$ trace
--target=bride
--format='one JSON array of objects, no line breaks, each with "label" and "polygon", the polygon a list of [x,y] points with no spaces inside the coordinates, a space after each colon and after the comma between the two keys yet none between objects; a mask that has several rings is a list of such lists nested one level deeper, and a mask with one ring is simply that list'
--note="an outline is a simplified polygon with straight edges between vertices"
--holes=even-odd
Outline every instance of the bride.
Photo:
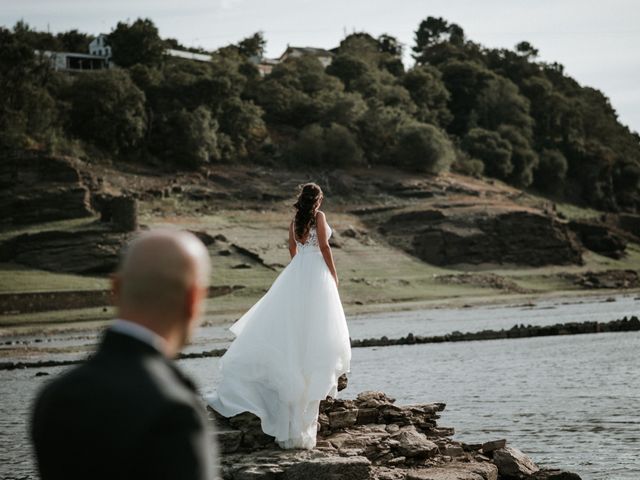
[{"label": "bride", "polygon": [[303,184],[295,205],[296,212],[289,228],[289,249],[292,259],[276,279],[266,294],[229,328],[237,336],[220,361],[222,379],[215,393],[206,400],[218,413],[228,417],[247,411],[257,415],[261,420],[262,431],[273,436],[282,448],[313,448],[316,443],[318,410],[320,401],[337,393],[337,378],[349,371],[351,355],[349,335],[338,289],[338,279],[329,242],[332,232],[320,207],[323,197],[321,188],[315,183]]}]

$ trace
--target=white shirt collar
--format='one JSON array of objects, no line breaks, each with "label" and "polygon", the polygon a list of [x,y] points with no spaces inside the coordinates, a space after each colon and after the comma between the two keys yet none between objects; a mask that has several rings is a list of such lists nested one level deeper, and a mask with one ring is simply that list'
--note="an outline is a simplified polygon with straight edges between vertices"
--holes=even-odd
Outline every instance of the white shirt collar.
[{"label": "white shirt collar", "polygon": [[110,326],[110,330],[135,338],[151,346],[163,354],[165,354],[167,346],[166,340],[156,333],[145,327],[136,323],[119,318],[114,320]]}]

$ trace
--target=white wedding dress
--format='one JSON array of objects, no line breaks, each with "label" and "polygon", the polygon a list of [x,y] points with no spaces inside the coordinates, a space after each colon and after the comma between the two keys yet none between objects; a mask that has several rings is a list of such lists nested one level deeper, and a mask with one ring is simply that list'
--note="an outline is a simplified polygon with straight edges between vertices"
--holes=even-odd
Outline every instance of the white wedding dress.
[{"label": "white wedding dress", "polygon": [[229,328],[237,336],[219,362],[222,378],[215,393],[206,400],[222,416],[228,417],[247,411],[257,415],[261,420],[262,431],[273,436],[282,448],[312,448],[316,445],[317,422],[319,403],[328,396],[336,396],[338,377],[350,369],[351,352],[349,334],[337,286],[319,249],[316,229],[312,226],[305,244],[297,242],[297,253],[283,270],[263,297]]}]

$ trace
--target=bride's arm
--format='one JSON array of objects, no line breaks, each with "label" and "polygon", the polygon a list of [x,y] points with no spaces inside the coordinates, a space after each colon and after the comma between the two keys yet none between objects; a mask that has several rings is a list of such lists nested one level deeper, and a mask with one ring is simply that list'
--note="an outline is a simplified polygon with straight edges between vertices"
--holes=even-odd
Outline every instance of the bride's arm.
[{"label": "bride's arm", "polygon": [[317,212],[316,217],[316,226],[318,238],[318,243],[324,259],[337,285],[339,284],[338,277],[333,258],[331,248],[329,244],[327,233],[327,225],[325,216],[323,212]]},{"label": "bride's arm", "polygon": [[292,258],[296,255],[297,251],[297,245],[295,241],[293,222],[293,220],[290,225],[289,232],[289,250],[291,258]]}]

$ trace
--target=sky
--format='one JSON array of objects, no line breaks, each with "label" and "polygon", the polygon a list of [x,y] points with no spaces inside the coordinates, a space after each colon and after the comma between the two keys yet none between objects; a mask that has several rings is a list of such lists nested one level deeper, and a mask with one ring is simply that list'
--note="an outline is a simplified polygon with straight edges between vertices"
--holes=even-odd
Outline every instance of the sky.
[{"label": "sky", "polygon": [[640,124],[640,0],[335,0],[39,0],[0,0],[0,26],[11,27],[21,18],[33,27],[55,33],[75,28],[92,34],[107,33],[121,20],[134,20],[139,17],[151,18],[159,28],[161,36],[177,38],[184,45],[214,49],[240,40],[261,30],[267,41],[266,57],[278,57],[288,45],[334,48],[345,35],[354,31],[365,31],[375,36],[386,33],[396,37],[406,46],[406,65],[411,66],[409,50],[413,43],[414,32],[421,20],[429,16],[440,16],[461,26],[469,39],[488,47],[511,48],[521,40],[530,41],[540,52],[539,60],[564,64],[566,72],[581,83],[601,90],[609,97],[622,123],[639,133]]}]

